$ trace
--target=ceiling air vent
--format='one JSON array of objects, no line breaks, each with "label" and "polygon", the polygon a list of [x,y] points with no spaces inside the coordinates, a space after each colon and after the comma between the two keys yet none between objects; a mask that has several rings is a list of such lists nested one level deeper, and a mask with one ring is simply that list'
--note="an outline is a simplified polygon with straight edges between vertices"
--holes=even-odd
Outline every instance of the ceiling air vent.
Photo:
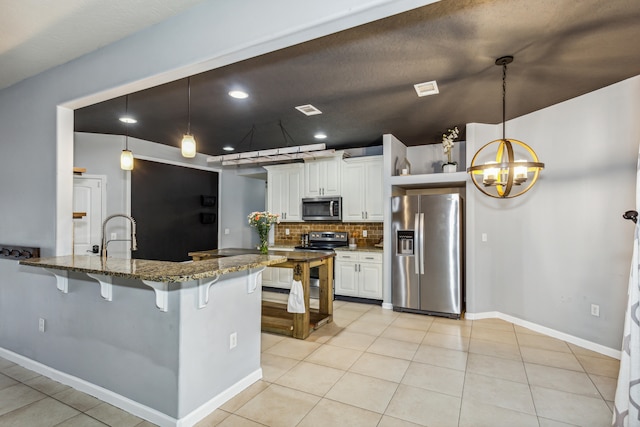
[{"label": "ceiling air vent", "polygon": [[312,105],[310,104],[306,104],[308,105],[304,105],[295,107],[297,110],[301,112],[307,116],[322,114],[322,112]]},{"label": "ceiling air vent", "polygon": [[421,97],[437,94],[439,93],[438,87],[436,81],[432,81],[428,82],[420,83],[413,85],[416,91],[418,96]]}]

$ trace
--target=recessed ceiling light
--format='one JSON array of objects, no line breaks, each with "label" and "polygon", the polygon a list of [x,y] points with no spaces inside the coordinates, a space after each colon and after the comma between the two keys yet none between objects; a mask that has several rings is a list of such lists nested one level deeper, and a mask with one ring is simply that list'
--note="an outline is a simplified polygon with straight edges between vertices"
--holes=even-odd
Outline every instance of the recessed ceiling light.
[{"label": "recessed ceiling light", "polygon": [[308,105],[304,105],[295,107],[297,110],[308,116],[322,114],[322,112],[311,104],[306,104]]},{"label": "recessed ceiling light", "polygon": [[123,122],[128,124],[137,123],[137,120],[131,117],[127,116],[123,117],[120,117],[119,120]]},{"label": "recessed ceiling light", "polygon": [[325,133],[319,132],[315,134],[314,137],[316,139],[322,140],[327,138],[327,135]]},{"label": "recessed ceiling light", "polygon": [[224,145],[223,150],[228,151],[234,151],[234,147],[230,146],[225,146]]},{"label": "recessed ceiling light", "polygon": [[248,98],[249,94],[243,91],[235,90],[234,91],[230,91],[228,94],[232,97],[238,99],[244,99]]},{"label": "recessed ceiling light", "polygon": [[413,85],[419,97],[422,97],[430,95],[438,94],[439,90],[436,81],[430,81],[428,82],[420,83]]}]

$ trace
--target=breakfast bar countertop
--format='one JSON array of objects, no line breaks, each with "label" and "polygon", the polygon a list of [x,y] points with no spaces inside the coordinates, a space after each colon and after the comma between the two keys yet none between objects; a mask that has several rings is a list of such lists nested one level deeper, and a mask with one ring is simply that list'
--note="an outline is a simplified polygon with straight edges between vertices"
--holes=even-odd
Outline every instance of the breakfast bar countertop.
[{"label": "breakfast bar countertop", "polygon": [[98,256],[83,255],[28,259],[20,261],[22,265],[95,274],[102,274],[111,276],[158,282],[176,283],[208,278],[222,275],[281,263],[287,260],[285,254],[273,253],[264,256],[257,251],[229,254],[229,256],[214,258],[196,262],[179,262],[133,259],[111,258],[104,259]]},{"label": "breakfast bar countertop", "polygon": [[[189,256],[196,260],[223,259],[227,257],[255,255],[260,255],[259,250],[255,249],[231,248],[225,248],[221,249],[189,252]],[[269,250],[267,256],[280,256],[284,257],[289,261],[308,261],[319,260],[336,256],[332,251],[309,251],[299,250],[291,251],[285,250],[281,251],[277,250]]]}]

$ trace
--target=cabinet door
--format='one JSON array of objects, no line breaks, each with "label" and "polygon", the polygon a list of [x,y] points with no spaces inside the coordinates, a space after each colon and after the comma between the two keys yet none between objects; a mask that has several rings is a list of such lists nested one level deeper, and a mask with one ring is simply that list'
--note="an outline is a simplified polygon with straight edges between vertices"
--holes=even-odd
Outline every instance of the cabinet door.
[{"label": "cabinet door", "polygon": [[321,162],[317,161],[313,161],[311,162],[306,162],[304,168],[305,166],[305,175],[304,179],[305,185],[304,192],[306,197],[317,197],[321,196]]},{"label": "cabinet door", "polygon": [[279,167],[275,166],[268,166],[268,173],[267,209],[271,212],[280,215],[280,222],[294,221],[297,222],[301,221],[301,196],[304,166],[300,164]]},{"label": "cabinet door", "polygon": [[286,174],[281,170],[268,170],[267,211],[280,215],[281,220],[284,219],[283,197],[287,194]]},{"label": "cabinet door", "polygon": [[301,198],[302,200],[303,170],[303,165],[287,170],[286,183],[287,190],[286,195],[283,197],[285,205],[284,209],[286,213],[285,221],[302,221]]},{"label": "cabinet door", "polygon": [[322,195],[325,196],[339,196],[341,192],[341,166],[342,160],[338,158],[322,161],[323,165],[321,167],[321,173]]},{"label": "cabinet door", "polygon": [[382,300],[382,265],[378,263],[360,263],[358,269],[359,271],[358,296],[364,298]]},{"label": "cabinet door", "polygon": [[262,285],[265,286],[272,286],[273,280],[273,274],[275,269],[271,267],[267,267],[262,273]]},{"label": "cabinet door", "polygon": [[305,184],[305,197],[311,197],[334,196],[340,195],[341,188],[341,158],[337,157],[335,158],[311,161],[305,163],[305,176],[304,180]]},{"label": "cabinet door", "polygon": [[365,219],[369,221],[383,221],[384,217],[383,202],[383,184],[382,163],[382,159],[376,159],[363,164],[364,168],[365,183],[364,198],[364,203]]},{"label": "cabinet door", "polygon": [[343,222],[356,221],[362,221],[364,218],[364,195],[365,181],[363,173],[365,169],[361,163],[344,163],[343,166],[342,200],[343,204],[342,208]]},{"label": "cabinet door", "polygon": [[285,289],[290,289],[292,284],[293,276],[293,269],[287,268],[275,268],[275,270],[278,270],[277,282],[277,286]]},{"label": "cabinet door", "polygon": [[357,264],[353,262],[343,262],[337,261],[335,264],[335,295],[357,296],[358,279],[357,268]]}]

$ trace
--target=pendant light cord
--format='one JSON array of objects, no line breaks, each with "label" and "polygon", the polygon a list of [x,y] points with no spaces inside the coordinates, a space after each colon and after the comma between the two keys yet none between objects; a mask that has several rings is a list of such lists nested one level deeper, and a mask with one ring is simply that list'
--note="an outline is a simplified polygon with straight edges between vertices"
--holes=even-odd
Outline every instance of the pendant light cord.
[{"label": "pendant light cord", "polygon": [[505,132],[506,126],[506,76],[507,66],[506,61],[503,65],[502,99],[502,139],[505,140],[506,130]]},{"label": "pendant light cord", "polygon": [[[125,150],[129,151],[128,150],[128,128],[129,124],[125,122]],[[125,102],[125,117],[129,118],[128,117],[128,95],[126,95]]]},{"label": "pendant light cord", "polygon": [[187,134],[190,135],[190,110],[191,98],[190,81],[190,77],[188,77],[188,123]]}]

